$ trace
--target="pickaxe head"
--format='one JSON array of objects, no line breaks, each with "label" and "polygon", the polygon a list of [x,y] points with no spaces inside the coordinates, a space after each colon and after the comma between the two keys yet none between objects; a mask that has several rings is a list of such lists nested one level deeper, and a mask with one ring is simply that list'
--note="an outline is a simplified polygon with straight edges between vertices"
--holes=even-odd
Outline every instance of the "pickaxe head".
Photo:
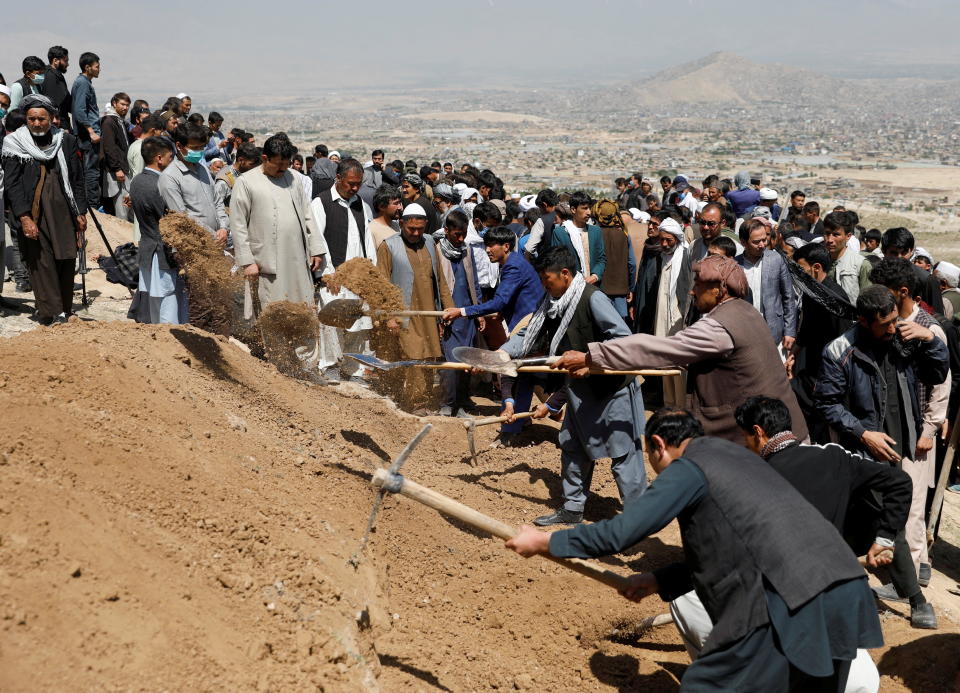
[{"label": "pickaxe head", "polygon": [[466,419],[462,422],[466,431],[467,440],[471,459],[471,466],[476,466],[476,462],[477,452],[476,452],[474,435],[476,424],[473,419]]}]

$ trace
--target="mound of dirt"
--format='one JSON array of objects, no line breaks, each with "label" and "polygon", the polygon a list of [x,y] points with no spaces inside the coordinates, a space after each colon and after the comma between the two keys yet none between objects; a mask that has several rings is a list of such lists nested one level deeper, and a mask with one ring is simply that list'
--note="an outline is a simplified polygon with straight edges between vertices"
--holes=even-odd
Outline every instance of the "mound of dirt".
[{"label": "mound of dirt", "polygon": [[400,289],[395,285],[385,279],[383,275],[372,262],[365,258],[358,258],[348,260],[340,265],[330,278],[338,284],[345,287],[365,300],[372,310],[395,311],[405,309]]},{"label": "mound of dirt", "polygon": [[[608,588],[541,559],[523,560],[495,541],[403,497],[387,497],[359,568],[347,564],[359,544],[375,494],[369,485],[370,470],[397,455],[424,423],[348,385],[335,389],[292,380],[222,339],[188,327],[75,322],[0,341],[0,401],[7,430],[0,456],[0,690],[384,690],[619,690],[674,691],[689,660],[672,625],[641,633],[629,625],[667,609],[658,599],[629,603]],[[531,447],[483,451],[477,467],[470,467],[461,423],[440,418],[402,470],[407,477],[515,526],[557,507],[559,460],[553,423],[534,423]],[[884,673],[883,691],[900,691],[931,678],[923,670],[943,672],[945,691],[956,662],[956,627],[942,619],[940,632],[924,640],[923,652],[899,647],[918,637],[901,614],[883,619],[889,648],[875,652]],[[618,572],[648,570],[682,558],[675,523],[628,554],[604,562]],[[599,464],[586,518],[609,517],[619,509],[616,487],[607,464]],[[480,448],[497,434],[492,426],[476,431]]]}]

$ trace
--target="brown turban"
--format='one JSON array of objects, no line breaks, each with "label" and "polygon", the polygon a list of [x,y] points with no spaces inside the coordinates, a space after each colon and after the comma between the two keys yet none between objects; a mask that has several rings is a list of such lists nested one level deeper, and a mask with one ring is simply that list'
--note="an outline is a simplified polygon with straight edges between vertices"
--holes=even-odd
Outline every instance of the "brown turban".
[{"label": "brown turban", "polygon": [[616,202],[609,199],[601,199],[594,204],[592,212],[597,221],[599,226],[603,228],[619,228],[624,229],[619,207]]},{"label": "brown turban", "polygon": [[732,258],[712,254],[693,266],[693,270],[698,280],[704,282],[719,283],[722,292],[729,296],[737,298],[744,298],[748,291],[748,283],[744,272],[740,265]]}]

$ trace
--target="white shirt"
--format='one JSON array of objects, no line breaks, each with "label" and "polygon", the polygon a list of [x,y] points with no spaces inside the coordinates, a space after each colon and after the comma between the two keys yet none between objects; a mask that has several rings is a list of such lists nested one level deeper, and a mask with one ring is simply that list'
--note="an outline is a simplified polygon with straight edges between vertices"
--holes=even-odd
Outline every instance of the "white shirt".
[{"label": "white shirt", "polygon": [[[377,258],[373,235],[367,228],[372,217],[372,212],[366,203],[362,202],[364,222],[364,237],[365,243],[361,245],[360,233],[354,215],[348,207],[355,197],[349,201],[342,199],[335,186],[330,189],[332,200],[346,209],[348,225],[347,242],[344,261],[359,257],[366,257],[376,266]],[[356,299],[361,298],[343,286],[337,294],[331,293],[325,286],[321,286],[319,291],[320,303],[324,305],[335,299]],[[317,197],[311,201],[311,211],[320,233],[325,235],[326,215],[321,199]],[[372,319],[368,316],[364,316],[356,321],[347,331],[353,332],[372,329]],[[333,274],[335,270],[330,262],[326,262],[322,272],[324,276]]]},{"label": "white shirt", "polygon": [[754,307],[762,314],[762,266],[763,256],[754,265],[744,254],[744,263],[743,267],[752,295],[752,302]]},{"label": "white shirt", "polygon": [[499,281],[500,266],[496,263],[491,262],[485,251],[485,243],[471,221],[468,225],[465,243],[471,255],[481,288],[495,288]]}]

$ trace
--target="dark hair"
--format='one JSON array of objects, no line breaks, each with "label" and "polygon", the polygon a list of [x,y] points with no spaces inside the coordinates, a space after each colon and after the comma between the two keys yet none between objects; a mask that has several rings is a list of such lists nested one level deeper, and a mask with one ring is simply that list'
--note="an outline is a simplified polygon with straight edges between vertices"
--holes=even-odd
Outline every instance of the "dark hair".
[{"label": "dark hair", "polygon": [[316,157],[312,156],[313,155],[308,155],[305,160],[306,165],[311,166],[316,163]]},{"label": "dark hair", "polygon": [[[502,220],[502,215],[498,207],[491,202],[487,201],[477,205],[473,211],[473,219],[480,219],[486,226],[496,226],[500,224]],[[492,223],[487,224],[488,221]]]},{"label": "dark hair", "polygon": [[484,237],[484,245],[487,246],[502,244],[509,244],[511,252],[516,248],[517,236],[512,230],[505,226],[498,226],[488,230]]},{"label": "dark hair", "polygon": [[363,166],[359,161],[353,158],[344,158],[338,163],[336,171],[337,177],[342,176],[352,171],[357,173],[363,176]]},{"label": "dark hair", "polygon": [[722,226],[726,228],[733,229],[736,224],[736,215],[730,206],[723,206],[721,209],[721,214]]},{"label": "dark hair", "polygon": [[819,264],[824,272],[829,272],[832,265],[832,260],[828,251],[822,243],[808,243],[795,250],[792,259],[796,262],[803,260],[810,265]]},{"label": "dark hair", "polygon": [[[446,217],[444,221],[444,227],[457,231],[466,231],[470,225],[465,213],[458,209],[454,209]],[[487,237],[489,237],[489,231]]]},{"label": "dark hair", "polygon": [[68,58],[69,54],[67,49],[61,46],[57,45],[50,48],[47,53],[48,62],[51,63],[56,59],[63,59]]},{"label": "dark hair", "polygon": [[704,178],[702,182],[703,188],[716,187],[719,182],[719,176],[716,174],[712,174]]},{"label": "dark hair", "polygon": [[208,116],[208,122],[215,123],[219,123],[221,124],[225,121],[222,115],[215,111],[211,111]]},{"label": "dark hair", "polygon": [[453,166],[452,162],[444,162],[443,167],[448,166],[448,165],[452,167]]},{"label": "dark hair", "polygon": [[329,152],[329,148],[324,144],[317,144],[314,149],[315,154],[322,158],[327,156]]},{"label": "dark hair", "polygon": [[431,167],[427,166],[421,166],[418,174],[424,181],[428,181],[428,176],[434,174],[435,172]]},{"label": "dark hair", "polygon": [[767,230],[769,234],[770,229],[757,218],[751,218],[743,221],[738,232],[739,237],[742,243],[745,244],[749,241],[749,237],[753,230],[760,228]]},{"label": "dark hair", "polygon": [[205,120],[201,112],[193,112],[187,117],[187,121],[199,125],[204,125]]},{"label": "dark hair", "polygon": [[161,109],[163,111],[178,111],[182,104],[182,100],[178,98],[173,96],[167,98],[163,105]]},{"label": "dark hair", "polygon": [[873,228],[868,230],[863,234],[863,238],[864,242],[869,241],[875,241],[879,244],[882,239],[882,235],[879,229]]},{"label": "dark hair", "polygon": [[869,278],[872,283],[897,292],[902,287],[906,287],[910,296],[915,296],[917,291],[917,283],[916,274],[912,263],[905,258],[900,257],[889,259],[885,258],[876,264],[870,272]]},{"label": "dark hair", "polygon": [[7,114],[4,121],[4,127],[6,131],[13,132],[26,124],[26,119],[25,114],[20,108],[10,110]]},{"label": "dark hair", "polygon": [[151,163],[157,155],[166,151],[170,151],[170,145],[168,140],[159,136],[152,136],[143,140],[141,147],[141,154],[144,162]]},{"label": "dark hair", "polygon": [[296,149],[287,136],[279,133],[268,138],[265,142],[262,149],[262,153],[268,160],[278,156],[285,160],[290,160],[296,152]]},{"label": "dark hair", "polygon": [[649,206],[651,203],[659,205],[660,200],[656,195],[651,194],[651,195],[646,196],[645,201]]},{"label": "dark hair", "polygon": [[851,219],[846,211],[835,211],[829,213],[824,217],[823,222],[824,230],[840,230],[847,234],[851,233],[853,225],[850,223]]},{"label": "dark hair", "polygon": [[28,56],[22,60],[22,72],[33,72],[45,70],[46,66],[42,59],[36,56]]},{"label": "dark hair", "polygon": [[261,157],[261,149],[252,143],[244,142],[237,147],[236,158],[242,158],[251,161],[258,161]]},{"label": "dark hair", "polygon": [[521,213],[521,209],[519,204],[515,200],[511,200],[506,203],[506,218],[511,220],[519,217]]},{"label": "dark hair", "polygon": [[525,225],[532,226],[538,220],[543,216],[543,212],[537,207],[533,207],[525,212],[523,215],[523,221]]},{"label": "dark hair", "polygon": [[303,156],[298,153],[295,153],[292,158],[293,161],[299,161],[302,165],[304,161]]},{"label": "dark hair", "polygon": [[571,210],[581,206],[590,206],[592,202],[588,194],[582,191],[576,191],[570,196],[569,203]]},{"label": "dark hair", "polygon": [[792,419],[788,408],[782,400],[764,396],[752,396],[735,409],[735,417],[737,426],[745,431],[751,432],[754,425],[759,426],[768,437],[792,430]]},{"label": "dark hair", "polygon": [[186,123],[179,124],[173,132],[173,138],[176,143],[185,146],[188,144],[189,140],[202,141],[206,142],[210,139],[208,130],[205,126],[196,124],[189,121]]},{"label": "dark hair", "polygon": [[724,235],[719,235],[712,240],[707,247],[715,247],[719,249],[729,258],[734,258],[737,254],[736,245],[732,239]]},{"label": "dark hair", "polygon": [[865,319],[869,323],[873,323],[880,317],[884,317],[896,309],[896,303],[893,295],[885,286],[873,285],[863,290],[857,299],[856,306],[858,317]]},{"label": "dark hair", "polygon": [[231,135],[239,139],[245,139],[245,135],[246,135],[245,131],[241,128],[232,128],[229,133]]},{"label": "dark hair", "polygon": [[797,197],[806,197],[806,194],[801,190],[794,190],[790,195],[791,200]]},{"label": "dark hair", "polygon": [[81,71],[87,69],[85,68],[99,62],[100,58],[95,53],[89,52],[83,52],[78,60]]},{"label": "dark hair", "polygon": [[667,183],[672,183],[672,179],[668,176],[664,175],[660,177],[659,181],[661,184],[666,182]]},{"label": "dark hair", "polygon": [[617,186],[622,185],[626,185],[628,181],[627,180],[626,178],[622,177],[617,177],[613,183]]},{"label": "dark hair", "polygon": [[552,273],[558,273],[566,268],[571,274],[576,274],[578,262],[577,257],[565,246],[553,246],[544,253],[533,259],[532,264],[535,270],[539,273],[551,272]]},{"label": "dark hair", "polygon": [[806,213],[810,212],[819,215],[820,213],[820,208],[819,204],[815,201],[810,201],[805,203],[802,209],[802,213]]},{"label": "dark hair", "polygon": [[392,201],[401,199],[401,194],[400,189],[396,186],[388,184],[381,184],[375,191],[372,199],[371,206],[375,214],[377,214]]},{"label": "dark hair", "polygon": [[381,149],[374,149],[371,154],[371,159],[372,157],[381,156],[385,156],[384,151]]},{"label": "dark hair", "polygon": [[547,188],[539,191],[535,199],[535,204],[540,208],[557,206],[559,199],[557,193],[551,189]]},{"label": "dark hair", "polygon": [[897,227],[889,229],[883,233],[881,243],[882,250],[885,254],[888,248],[894,248],[904,252],[913,250],[915,246],[915,240],[913,234],[907,229],[903,227]]},{"label": "dark hair", "polygon": [[154,129],[162,131],[164,130],[164,124],[162,119],[158,116],[154,114],[147,114],[140,122],[141,132],[145,132],[151,129]]},{"label": "dark hair", "polygon": [[657,410],[647,421],[644,434],[648,441],[655,435],[661,437],[668,446],[676,447],[686,440],[703,436],[704,432],[702,425],[688,410],[678,408],[667,407]]}]

